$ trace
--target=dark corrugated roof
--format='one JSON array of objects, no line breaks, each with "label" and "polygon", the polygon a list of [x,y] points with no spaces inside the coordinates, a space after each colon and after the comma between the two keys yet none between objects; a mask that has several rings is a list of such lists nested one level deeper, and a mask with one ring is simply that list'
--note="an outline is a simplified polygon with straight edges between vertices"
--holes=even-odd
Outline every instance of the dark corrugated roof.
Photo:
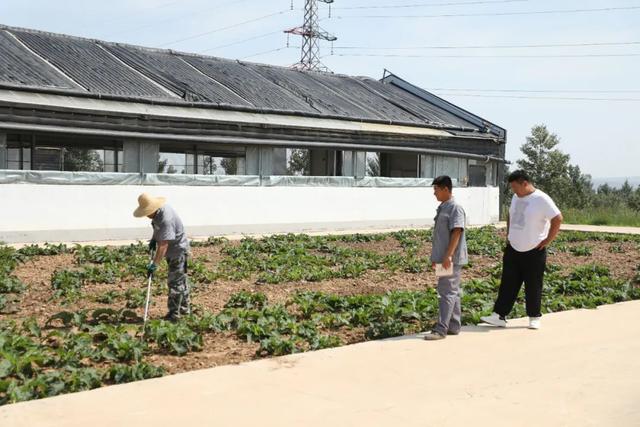
[{"label": "dark corrugated roof", "polygon": [[239,62],[214,58],[205,58],[193,56],[180,56],[202,73],[220,83],[247,101],[253,106],[259,109],[269,109],[310,113],[319,113],[315,109],[301,98],[264,78]]},{"label": "dark corrugated roof", "polygon": [[19,85],[55,88],[68,89],[74,89],[78,87],[69,80],[49,66],[45,61],[32,54],[23,46],[9,33],[0,31],[0,81],[6,82]]},{"label": "dark corrugated roof", "polygon": [[249,110],[299,114],[322,117],[405,124],[458,130],[486,135],[481,128],[470,121],[398,86],[367,78],[315,72],[304,72],[275,66],[248,63],[198,55],[105,42],[51,33],[0,26],[0,85],[30,88],[57,89],[67,92],[163,102],[205,105]]},{"label": "dark corrugated roof", "polygon": [[16,37],[37,54],[45,59],[69,76],[88,91],[97,94],[106,94],[161,98],[170,98],[169,94],[157,85],[134,72],[120,61],[115,58],[97,44],[87,40],[53,36],[22,31],[11,31]]},{"label": "dark corrugated roof", "polygon": [[217,104],[224,104],[251,107],[250,103],[226,87],[199,72],[179,57],[166,52],[130,48],[117,45],[105,45],[106,48],[128,65],[152,79],[158,82],[179,96],[189,101],[198,102],[209,102]]}]

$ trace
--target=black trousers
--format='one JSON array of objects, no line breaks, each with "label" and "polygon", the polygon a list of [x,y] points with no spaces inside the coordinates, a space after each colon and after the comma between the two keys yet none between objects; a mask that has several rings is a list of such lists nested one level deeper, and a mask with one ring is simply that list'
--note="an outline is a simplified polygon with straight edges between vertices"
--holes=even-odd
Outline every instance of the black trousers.
[{"label": "black trousers", "polygon": [[498,296],[494,308],[494,312],[505,317],[510,313],[516,301],[523,282],[525,287],[526,312],[529,317],[541,317],[541,306],[543,279],[546,265],[547,253],[546,248],[542,250],[536,249],[526,252],[519,252],[512,248],[511,245],[507,245],[503,258],[503,271]]}]

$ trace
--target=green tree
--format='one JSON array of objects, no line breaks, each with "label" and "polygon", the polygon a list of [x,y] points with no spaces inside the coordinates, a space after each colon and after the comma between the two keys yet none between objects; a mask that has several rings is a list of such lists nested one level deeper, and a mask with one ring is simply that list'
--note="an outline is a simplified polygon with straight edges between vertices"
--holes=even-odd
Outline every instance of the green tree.
[{"label": "green tree", "polygon": [[102,160],[97,151],[89,149],[70,148],[66,148],[63,150],[64,160],[64,171],[77,171],[100,172],[104,171],[104,165]]},{"label": "green tree", "polygon": [[287,166],[287,171],[289,175],[310,175],[310,165],[311,167],[310,151],[307,149],[293,149],[289,158]]},{"label": "green tree", "polygon": [[159,160],[158,162],[157,173],[164,173],[168,163],[168,159],[163,159],[165,160]]},{"label": "green tree", "polygon": [[380,168],[380,153],[367,153],[367,176],[375,177],[379,177],[381,175]]},{"label": "green tree", "polygon": [[237,175],[238,173],[238,159],[236,158],[223,158],[221,162],[221,166],[225,172],[226,175]]},{"label": "green tree", "polygon": [[629,207],[635,210],[636,211],[640,212],[640,184],[636,189],[632,196],[630,198],[628,203]]},{"label": "green tree", "polygon": [[570,156],[560,151],[557,147],[560,143],[558,136],[550,132],[545,125],[538,125],[533,127],[531,133],[526,142],[521,148],[524,158],[517,162],[519,168],[526,170],[535,185],[548,194],[560,205],[564,207],[584,208],[589,204],[593,193],[593,189],[590,175],[583,175],[578,165],[570,165]]},{"label": "green tree", "polygon": [[215,161],[215,157],[209,156],[210,155],[205,155],[203,159],[203,170],[198,172],[207,175],[215,175],[218,168],[218,166]]},{"label": "green tree", "polygon": [[619,193],[621,197],[625,202],[629,201],[632,197],[634,192],[633,188],[629,183],[626,179],[622,187],[620,188]]}]

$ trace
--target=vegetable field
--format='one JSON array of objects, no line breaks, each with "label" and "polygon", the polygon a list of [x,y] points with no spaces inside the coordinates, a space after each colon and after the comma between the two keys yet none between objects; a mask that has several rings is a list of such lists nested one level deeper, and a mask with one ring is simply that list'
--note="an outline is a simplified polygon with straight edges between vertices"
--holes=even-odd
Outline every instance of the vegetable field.
[{"label": "vegetable field", "polygon": [[[0,405],[176,373],[261,358],[322,349],[427,330],[433,325],[438,310],[435,280],[429,263],[431,232],[427,230],[408,230],[389,234],[329,236],[285,235],[237,241],[214,238],[194,244],[189,266],[193,313],[174,324],[159,320],[166,312],[166,264],[159,269],[153,288],[151,319],[144,329],[141,320],[145,298],[146,244],[117,247],[46,245],[16,249],[0,245]],[[550,250],[543,300],[544,313],[583,308],[640,298],[640,236],[563,232]],[[467,324],[476,324],[481,316],[491,312],[499,281],[504,232],[490,227],[466,231],[472,263],[464,270],[463,321]],[[524,307],[520,301],[512,317],[524,316]]]}]

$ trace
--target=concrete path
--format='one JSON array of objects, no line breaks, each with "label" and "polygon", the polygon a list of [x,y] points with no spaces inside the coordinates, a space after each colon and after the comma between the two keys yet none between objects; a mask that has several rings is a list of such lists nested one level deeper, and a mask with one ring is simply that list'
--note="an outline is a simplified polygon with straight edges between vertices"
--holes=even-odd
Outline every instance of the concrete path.
[{"label": "concrete path", "polygon": [[[640,235],[640,227],[590,226],[592,225],[584,225],[562,224],[561,229],[563,230],[596,232]],[[407,229],[407,227],[401,227],[399,228],[373,229],[361,229],[315,232],[307,232],[306,234],[313,236],[334,235],[367,234],[377,234],[388,233]],[[52,243],[64,243],[70,246],[75,244],[105,246],[127,246],[131,244],[136,244],[139,240],[114,240],[110,241],[65,242],[49,242]],[[259,238],[269,236],[269,234],[253,234],[241,235],[236,234],[223,236],[230,240],[241,240],[242,238],[249,237]],[[189,236],[192,241],[206,241],[209,237],[197,236]],[[25,243],[8,244],[17,249],[29,245]],[[494,225],[498,228],[506,228],[506,223],[502,222]],[[411,227],[411,229],[422,229],[418,227]],[[428,229],[431,227],[425,227],[424,229]]]},{"label": "concrete path", "polygon": [[623,234],[629,234],[640,235],[640,227],[632,227],[610,226],[579,225],[575,224],[562,224],[561,230],[582,231],[591,232],[612,233]]},{"label": "concrete path", "polygon": [[617,426],[640,427],[640,300],[590,310],[580,310],[548,315],[543,318],[543,330],[532,331],[525,328],[525,320],[511,321],[508,330],[485,327],[467,328],[462,335],[428,343],[416,336],[392,340],[371,342],[328,350],[200,371],[37,401],[0,407],[0,426],[6,427],[221,426],[492,426]]}]

